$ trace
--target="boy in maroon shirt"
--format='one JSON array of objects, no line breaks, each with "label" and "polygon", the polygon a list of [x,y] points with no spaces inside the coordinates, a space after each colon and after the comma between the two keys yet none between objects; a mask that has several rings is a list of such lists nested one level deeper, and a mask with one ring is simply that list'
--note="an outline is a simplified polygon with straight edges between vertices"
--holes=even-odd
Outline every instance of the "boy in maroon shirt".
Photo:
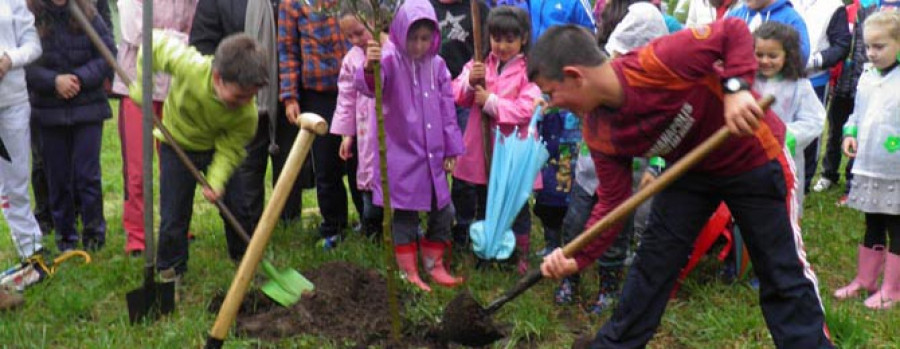
[{"label": "boy in maroon shirt", "polygon": [[[763,113],[750,90],[757,68],[752,36],[743,22],[731,18],[702,27],[681,31],[610,62],[592,42],[592,35],[572,25],[550,29],[535,45],[529,57],[529,76],[550,98],[549,104],[574,111],[583,118],[583,136],[591,151],[600,181],[597,201],[587,227],[598,221],[632,194],[631,157],[661,156],[672,164],[725,125],[735,135],[686,174],[656,196],[647,229],[626,280],[620,302],[610,321],[598,332],[592,346],[604,348],[629,348],[646,346],[658,326],[677,275],[686,262],[700,229],[722,200],[726,203],[741,227],[760,283],[760,304],[776,346],[795,348],[832,347],[824,320],[824,310],[818,294],[817,279],[807,263],[792,198],[796,189],[790,162],[783,147],[785,127],[774,112]],[[621,224],[603,234],[573,258],[566,258],[559,248],[546,257],[541,267],[544,276],[558,278],[573,274],[599,257],[613,242],[621,229]]]}]

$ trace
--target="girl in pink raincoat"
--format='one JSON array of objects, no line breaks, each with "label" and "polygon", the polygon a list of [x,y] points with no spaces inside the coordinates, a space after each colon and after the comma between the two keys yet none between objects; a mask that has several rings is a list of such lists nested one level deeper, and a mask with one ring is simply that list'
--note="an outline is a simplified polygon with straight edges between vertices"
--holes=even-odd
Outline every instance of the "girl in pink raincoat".
[{"label": "girl in pink raincoat", "polygon": [[[453,102],[450,74],[443,59],[437,55],[440,44],[440,33],[434,10],[427,0],[406,0],[398,10],[390,27],[389,42],[383,52],[376,42],[370,40],[365,69],[358,72],[356,78],[357,90],[372,97],[375,77],[370,68],[379,60],[382,67],[383,97],[385,139],[387,154],[387,176],[394,213],[392,227],[397,262],[409,282],[426,291],[430,291],[430,287],[418,277],[417,262],[418,246],[422,247],[423,262],[433,281],[445,286],[455,286],[463,281],[448,274],[443,261],[444,252],[450,245],[450,233],[454,212],[450,197],[447,174],[453,170],[457,157],[464,151]],[[373,204],[383,207],[380,167],[373,166]],[[420,211],[428,212],[428,226],[424,236],[417,241]],[[377,130],[376,118],[370,118],[369,130]],[[372,149],[377,149],[377,139],[374,135],[365,141],[373,142]],[[378,154],[375,154],[374,164],[379,164]]]},{"label": "girl in pink raincoat", "polygon": [[[373,137],[369,127],[369,119],[374,117],[374,98],[364,95],[356,89],[355,80],[357,72],[363,69],[366,59],[365,47],[372,36],[358,19],[353,9],[342,9],[339,18],[339,26],[344,37],[348,39],[353,46],[344,57],[338,80],[338,96],[336,108],[333,116],[330,133],[343,136],[339,151],[339,155],[342,160],[349,161],[356,157],[358,162],[356,173],[356,185],[363,198],[362,227],[366,236],[373,237],[381,232],[382,211],[372,205],[372,191],[375,179],[372,172],[374,167],[378,165],[374,160],[378,151],[377,144],[366,140]],[[360,10],[367,14],[373,11],[363,2]]]},{"label": "girl in pink raincoat", "polygon": [[[531,28],[529,16],[524,9],[512,6],[501,6],[492,10],[488,17],[487,26],[491,50],[484,63],[470,61],[453,83],[453,90],[456,103],[464,107],[471,108],[470,119],[464,134],[465,153],[461,156],[453,175],[455,181],[461,181],[463,186],[473,186],[478,200],[476,219],[484,219],[487,193],[487,180],[483,144],[483,132],[480,120],[482,111],[489,119],[491,131],[499,127],[502,133],[508,135],[518,128],[519,137],[526,137],[528,125],[531,119],[534,100],[541,97],[540,88],[528,81],[525,52],[527,51]],[[518,269],[521,274],[527,270],[527,250],[532,219],[527,204],[517,215],[512,228],[516,238],[519,260]],[[541,184],[540,176],[536,182],[536,188]]]}]

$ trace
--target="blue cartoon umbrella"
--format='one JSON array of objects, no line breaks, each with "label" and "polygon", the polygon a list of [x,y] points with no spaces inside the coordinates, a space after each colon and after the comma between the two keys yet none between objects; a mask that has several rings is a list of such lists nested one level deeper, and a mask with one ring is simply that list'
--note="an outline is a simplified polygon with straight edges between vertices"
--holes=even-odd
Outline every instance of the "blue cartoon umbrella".
[{"label": "blue cartoon umbrella", "polygon": [[528,136],[521,139],[516,131],[505,137],[498,129],[495,133],[495,143],[488,186],[485,220],[474,222],[469,229],[475,255],[483,259],[508,259],[515,247],[515,238],[511,229],[515,218],[530,196],[533,184],[541,168],[549,157],[545,144],[537,138],[536,123],[541,117],[541,108],[537,107],[528,127]]}]

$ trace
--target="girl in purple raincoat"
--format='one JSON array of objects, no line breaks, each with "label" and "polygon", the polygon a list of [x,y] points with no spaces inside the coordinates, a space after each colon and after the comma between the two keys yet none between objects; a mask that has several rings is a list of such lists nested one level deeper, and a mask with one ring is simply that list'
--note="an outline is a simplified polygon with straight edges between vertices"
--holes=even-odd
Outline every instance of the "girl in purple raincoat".
[{"label": "girl in purple raincoat", "polygon": [[[446,174],[453,171],[457,157],[465,151],[457,122],[451,87],[451,77],[444,61],[437,55],[440,45],[440,33],[434,10],[428,0],[407,0],[398,10],[390,27],[390,44],[382,51],[376,42],[370,40],[365,68],[357,73],[356,84],[358,91],[372,97],[374,85],[373,62],[381,62],[381,78],[383,82],[383,105],[388,178],[392,207],[395,211],[393,218],[393,236],[397,261],[407,280],[425,291],[430,291],[429,286],[419,278],[417,267],[418,245],[422,246],[423,264],[434,281],[445,286],[455,286],[463,281],[448,274],[443,262],[444,251],[450,246],[450,230],[454,214]],[[375,205],[383,206],[380,167],[374,166],[373,201]],[[418,211],[428,211],[428,226],[425,235],[417,241],[419,222]],[[369,129],[377,130],[376,118],[370,118]],[[365,141],[378,142],[374,135]],[[379,164],[377,152],[374,164]]]}]

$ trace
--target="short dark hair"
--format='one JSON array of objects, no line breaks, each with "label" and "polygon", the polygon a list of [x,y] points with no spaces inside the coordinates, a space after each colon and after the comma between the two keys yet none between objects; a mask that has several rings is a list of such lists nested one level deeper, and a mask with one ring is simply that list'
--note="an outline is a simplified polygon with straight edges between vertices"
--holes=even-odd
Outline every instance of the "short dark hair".
[{"label": "short dark hair", "polygon": [[799,34],[793,27],[774,21],[768,21],[761,24],[753,33],[755,39],[772,40],[780,42],[785,52],[785,62],[780,75],[787,80],[796,80],[806,76],[805,71],[806,62],[802,62]]},{"label": "short dark hair", "polygon": [[242,87],[261,87],[268,84],[269,66],[269,55],[256,40],[245,34],[241,33],[226,37],[217,47],[213,61],[213,69],[217,71],[224,82],[235,83]]},{"label": "short dark hair", "polygon": [[607,56],[598,47],[592,34],[581,26],[571,25],[554,26],[549,29],[539,38],[530,51],[528,59],[528,78],[532,81],[539,77],[552,80],[563,80],[563,67],[576,65],[592,67],[600,65],[607,61]]},{"label": "short dark hair", "polygon": [[530,45],[531,33],[531,24],[530,17],[527,11],[520,7],[505,5],[494,8],[490,11],[487,20],[487,30],[489,37],[500,37],[509,35],[524,38],[525,44],[522,48],[522,52],[527,52]]}]

